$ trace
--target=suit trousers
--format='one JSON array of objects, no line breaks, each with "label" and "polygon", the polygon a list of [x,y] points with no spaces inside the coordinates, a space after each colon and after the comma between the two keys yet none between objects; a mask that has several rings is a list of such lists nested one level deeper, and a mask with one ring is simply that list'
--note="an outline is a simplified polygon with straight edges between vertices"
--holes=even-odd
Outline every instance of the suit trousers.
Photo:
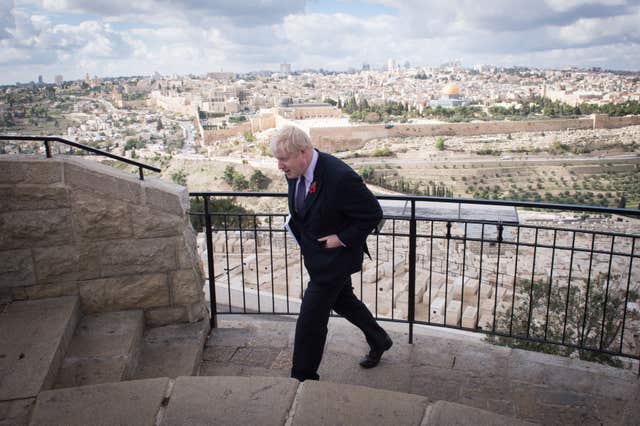
[{"label": "suit trousers", "polygon": [[328,282],[317,282],[312,279],[304,294],[299,315],[296,326],[291,377],[303,381],[308,379],[315,380],[319,379],[317,372],[322,358],[327,334],[327,326],[331,310],[333,310],[359,328],[364,334],[367,341],[372,348],[383,347],[387,333],[380,327],[367,307],[354,295],[350,275]]}]

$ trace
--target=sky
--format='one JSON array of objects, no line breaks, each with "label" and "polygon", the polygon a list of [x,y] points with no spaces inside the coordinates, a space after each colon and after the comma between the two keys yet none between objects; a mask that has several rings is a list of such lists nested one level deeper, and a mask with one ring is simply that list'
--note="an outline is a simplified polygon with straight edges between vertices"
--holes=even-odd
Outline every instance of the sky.
[{"label": "sky", "polygon": [[290,63],[293,71],[311,68],[342,71],[368,64],[373,68],[384,67],[389,59],[413,66],[435,66],[458,60],[465,68],[481,64],[554,68],[575,67],[640,71],[640,0],[297,0],[0,0],[0,84],[36,81],[41,74],[45,82],[51,82],[60,73],[66,81],[82,78],[87,74],[102,77],[161,74],[200,75],[214,71],[245,72],[263,70],[278,71],[280,63]]}]

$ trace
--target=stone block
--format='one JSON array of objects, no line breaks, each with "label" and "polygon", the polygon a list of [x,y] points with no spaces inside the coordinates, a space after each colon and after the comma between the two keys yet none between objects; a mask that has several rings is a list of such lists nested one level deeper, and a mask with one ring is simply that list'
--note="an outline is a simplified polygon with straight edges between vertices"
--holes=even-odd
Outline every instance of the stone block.
[{"label": "stone block", "polygon": [[19,399],[11,401],[0,401],[0,426],[17,426],[28,425],[32,410],[35,403],[35,398],[27,398],[23,399]]},{"label": "stone block", "polygon": [[168,237],[181,235],[183,227],[189,225],[185,223],[184,216],[178,216],[160,211],[145,206],[131,205],[131,217],[133,225],[133,235],[138,238]]},{"label": "stone block", "polygon": [[110,167],[91,161],[84,159],[67,158],[64,164],[64,178],[65,182],[71,189],[74,193],[77,189],[85,189],[102,195],[106,195],[113,199],[130,201],[136,204],[140,203],[141,199],[141,187],[137,178],[132,175]]},{"label": "stone block", "polygon": [[134,239],[102,242],[98,243],[101,254],[100,260],[102,275],[105,277],[129,274],[176,270],[176,263],[175,246],[176,242],[175,238],[157,238],[153,239]]},{"label": "stone block", "polygon": [[56,297],[67,296],[78,296],[78,284],[74,281],[67,281],[69,282],[52,283],[23,287],[27,299],[39,299]]},{"label": "stone block", "polygon": [[132,233],[131,217],[127,203],[118,200],[107,198],[101,194],[89,191],[80,190],[76,190],[71,193],[71,198],[74,222],[80,238],[91,240],[107,240],[130,237]]},{"label": "stone block", "polygon": [[73,232],[71,224],[71,209],[53,209],[48,210],[9,212],[0,214],[0,249],[28,248],[67,244],[73,242]]},{"label": "stone block", "polygon": [[169,291],[166,274],[153,274],[137,275],[124,276],[84,281],[79,282],[79,291],[83,310],[90,313],[131,309],[140,309],[165,306],[169,305]]},{"label": "stone block", "polygon": [[188,322],[195,322],[210,318],[209,309],[208,304],[206,300],[201,300],[201,301],[194,303],[190,305],[186,306]]},{"label": "stone block", "polygon": [[41,392],[38,396],[30,424],[34,426],[41,425],[63,424],[69,426],[94,424],[113,425],[147,425],[154,424],[169,385],[169,378],[152,379],[110,383]]},{"label": "stone block", "polygon": [[42,389],[50,389],[78,320],[79,314],[77,297],[63,297],[50,299],[12,303],[4,309],[0,323],[0,370],[3,374],[0,389],[0,400],[8,400],[35,397]]},{"label": "stone block", "polygon": [[187,307],[183,306],[169,306],[165,307],[146,309],[144,313],[145,317],[145,323],[147,327],[158,327],[176,323],[189,322],[189,317],[187,311]]},{"label": "stone block", "polygon": [[32,184],[48,184],[61,182],[62,178],[62,165],[60,160],[54,159],[32,159],[30,156],[28,160],[23,156],[5,156],[0,162],[0,183],[5,184],[27,183]]},{"label": "stone block", "polygon": [[461,310],[461,305],[460,301],[456,300],[451,300],[447,306],[446,313],[447,317],[446,322],[447,325],[457,326],[460,324],[459,321]]},{"label": "stone block", "polygon": [[194,264],[199,264],[198,246],[197,244],[196,235],[192,228],[186,223],[182,229],[181,227],[182,235],[182,239],[179,239],[176,246],[177,250],[178,264],[180,268],[188,268],[193,267]]},{"label": "stone block", "polygon": [[462,320],[462,327],[469,328],[475,328],[477,316],[477,307],[467,306],[464,311],[463,313]]},{"label": "stone block", "polygon": [[59,183],[55,186],[33,185],[24,185],[0,188],[0,211],[34,210],[59,209],[69,207],[69,199],[67,189]]},{"label": "stone block", "polygon": [[447,401],[437,401],[429,406],[426,411],[423,424],[441,424],[462,425],[466,424],[519,425],[531,425],[535,424],[491,412],[485,410]]},{"label": "stone block", "polygon": [[194,303],[204,299],[204,294],[202,289],[203,285],[202,281],[198,279],[196,272],[192,269],[188,269],[184,270],[181,270],[171,273],[171,288],[172,302],[175,304],[184,305]]},{"label": "stone block", "polygon": [[101,277],[101,265],[100,265],[102,254],[101,249],[102,247],[100,243],[96,242],[82,242],[76,245],[76,249],[78,254],[78,280],[87,280]]},{"label": "stone block", "polygon": [[6,288],[18,286],[26,286],[35,284],[35,273],[31,251],[27,249],[21,250],[8,250],[0,251],[0,288]]},{"label": "stone block", "polygon": [[170,213],[182,217],[184,217],[189,208],[188,192],[186,188],[175,184],[155,179],[148,179],[143,182],[145,204],[151,208]]},{"label": "stone block", "polygon": [[172,395],[163,424],[167,426],[176,425],[202,425],[209,424],[230,425],[235,424],[284,425],[295,395],[298,384],[296,380],[285,378],[261,377],[177,377]]},{"label": "stone block", "polygon": [[65,245],[63,246],[57,246],[42,248],[37,248],[33,250],[33,256],[35,261],[37,281],[40,283],[44,282],[59,281],[66,281],[78,279],[78,275],[79,257],[75,246],[71,245]]},{"label": "stone block", "polygon": [[362,425],[417,425],[421,423],[428,401],[425,397],[357,386],[331,383],[306,381],[302,385],[302,389],[298,396],[296,409],[291,425],[357,424]]},{"label": "stone block", "polygon": [[431,314],[431,322],[442,323],[444,319],[445,301],[443,297],[438,297],[433,300],[430,308]]},{"label": "stone block", "polygon": [[143,341],[139,366],[133,378],[172,377],[196,375],[202,359],[204,343],[210,329],[208,320],[192,324],[180,324],[154,328],[146,332]]}]

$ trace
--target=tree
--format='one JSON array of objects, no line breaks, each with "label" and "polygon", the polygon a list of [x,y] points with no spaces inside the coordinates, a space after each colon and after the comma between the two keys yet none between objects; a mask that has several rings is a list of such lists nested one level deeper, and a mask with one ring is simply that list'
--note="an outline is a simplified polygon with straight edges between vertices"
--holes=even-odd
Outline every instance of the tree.
[{"label": "tree", "polygon": [[243,174],[239,173],[236,173],[233,178],[231,185],[233,190],[238,191],[244,190],[248,188],[249,187],[249,183]]},{"label": "tree", "polygon": [[177,184],[182,186],[186,186],[186,175],[184,171],[182,170],[178,170],[178,171],[172,174],[171,177],[173,182]]},{"label": "tree", "polygon": [[618,202],[618,208],[626,208],[626,203],[627,201],[625,196],[624,193],[620,196],[620,198]]},{"label": "tree", "polygon": [[[600,274],[590,282],[574,280],[569,289],[541,281],[520,280],[517,285],[513,317],[510,310],[499,312],[496,318],[496,332],[510,332],[517,337],[527,336],[536,339],[558,342],[565,342],[587,348],[599,349],[601,341],[603,350],[616,351],[620,344],[620,334],[622,329],[624,305],[626,300],[638,300],[639,294],[631,289],[628,294],[623,290],[619,290],[612,285],[606,274]],[[618,366],[621,362],[610,355],[585,349],[577,349],[566,346],[499,336],[491,336],[487,338],[492,343],[564,356],[577,355],[580,359]],[[626,325],[640,317],[637,312],[628,310],[624,319]]]},{"label": "tree", "polygon": [[[238,204],[235,203],[233,198],[209,198],[209,212],[212,213],[211,218],[211,222],[214,229],[234,228],[239,226],[246,227],[253,226],[249,219],[237,215],[248,211]],[[205,225],[204,208],[204,200],[199,197],[192,197],[190,200],[190,218],[192,225],[195,230],[202,230]]]},{"label": "tree", "polygon": [[236,172],[235,168],[231,165],[227,165],[224,170],[223,175],[223,179],[227,184],[231,185],[233,181],[234,176]]},{"label": "tree", "polygon": [[271,180],[259,170],[255,170],[250,177],[249,182],[251,189],[256,190],[262,190],[267,188],[271,181]]},{"label": "tree", "polygon": [[361,167],[359,171],[360,176],[366,181],[373,179],[375,172],[375,171],[373,167],[369,165],[364,165],[366,166]]},{"label": "tree", "polygon": [[256,138],[251,131],[245,131],[243,135],[246,142],[255,142],[256,140]]}]

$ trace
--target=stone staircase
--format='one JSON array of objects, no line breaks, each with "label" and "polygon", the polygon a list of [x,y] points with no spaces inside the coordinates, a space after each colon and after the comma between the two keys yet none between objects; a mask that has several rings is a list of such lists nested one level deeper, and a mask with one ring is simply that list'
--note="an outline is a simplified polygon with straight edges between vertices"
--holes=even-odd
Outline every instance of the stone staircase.
[{"label": "stone staircase", "polygon": [[202,350],[209,327],[206,321],[196,323],[164,326],[145,330],[143,310],[133,310],[85,315],[81,315],[78,296],[70,296],[27,301],[10,302],[1,305],[0,318],[0,425],[14,425],[29,424],[35,401],[43,391],[57,393],[60,388],[83,389],[87,386],[125,382],[140,378],[174,378],[180,376],[197,374],[202,356]]},{"label": "stone staircase", "polygon": [[301,383],[288,377],[295,318],[242,316],[220,317],[219,327],[210,336],[207,322],[144,329],[143,314],[136,310],[82,316],[76,296],[0,304],[0,425],[85,425],[89,424],[166,425],[250,424],[271,425],[311,425],[342,424],[356,425],[497,424],[633,424],[640,413],[640,383],[633,372],[491,346],[466,337],[457,340],[445,332],[415,332],[416,345],[406,344],[403,324],[384,324],[396,342],[377,369],[361,370],[356,364],[365,344],[352,326],[337,318],[332,319],[326,353],[320,373],[323,381]]}]

